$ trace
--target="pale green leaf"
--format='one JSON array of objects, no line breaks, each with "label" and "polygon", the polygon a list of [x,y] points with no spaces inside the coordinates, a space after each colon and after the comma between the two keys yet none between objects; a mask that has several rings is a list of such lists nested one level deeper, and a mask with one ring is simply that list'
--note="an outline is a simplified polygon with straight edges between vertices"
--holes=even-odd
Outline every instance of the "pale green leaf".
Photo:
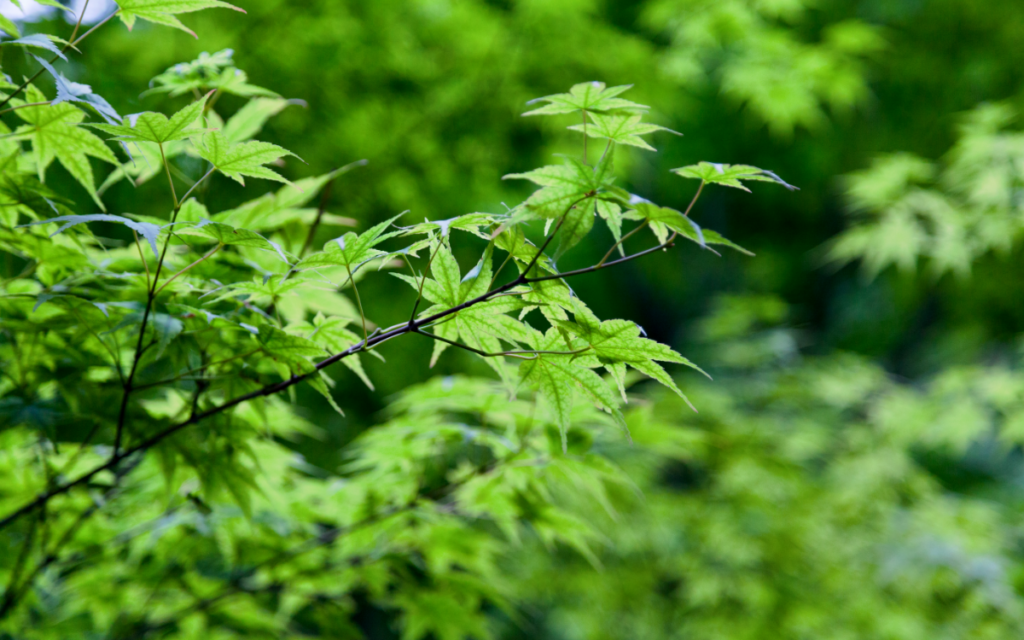
[{"label": "pale green leaf", "polygon": [[665,131],[679,135],[683,135],[661,126],[642,122],[642,114],[616,114],[604,115],[596,113],[589,113],[590,123],[570,126],[570,129],[583,132],[588,136],[598,138],[611,140],[613,142],[637,147],[647,150],[654,151],[655,149],[643,140],[640,136],[659,131]]},{"label": "pale green leaf", "polygon": [[120,11],[118,15],[122,22],[131,30],[138,18],[153,23],[180,29],[197,38],[195,33],[183,25],[175,15],[179,14],[193,12],[210,8],[226,8],[245,13],[244,10],[221,0],[118,0]]},{"label": "pale green leaf", "polygon": [[274,162],[285,156],[295,156],[289,151],[271,143],[256,141],[233,143],[218,130],[206,134],[199,139],[196,147],[200,156],[210,162],[214,167],[225,175],[244,185],[244,176],[248,176],[287,183],[290,182],[264,165]]}]

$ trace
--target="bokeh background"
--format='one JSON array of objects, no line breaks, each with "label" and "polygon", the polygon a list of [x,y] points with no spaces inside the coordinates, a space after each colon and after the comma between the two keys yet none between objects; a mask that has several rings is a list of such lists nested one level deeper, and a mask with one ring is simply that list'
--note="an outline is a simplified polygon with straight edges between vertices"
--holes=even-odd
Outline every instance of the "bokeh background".
[{"label": "bokeh background", "polygon": [[[801,190],[793,193],[758,183],[753,193],[713,189],[698,203],[695,219],[757,253],[755,258],[682,249],[581,278],[573,284],[600,316],[632,319],[712,373],[714,384],[677,371],[701,414],[641,386],[630,419],[654,446],[613,451],[645,498],[617,497],[615,513],[595,508],[606,532],[596,564],[571,552],[527,550],[509,561],[509,575],[521,585],[525,620],[508,623],[508,637],[595,638],[1011,638],[1024,626],[1024,371],[1024,262],[1019,242],[1024,226],[1024,138],[1015,117],[1024,97],[1024,2],[1010,0],[238,0],[249,15],[207,10],[186,20],[200,37],[138,25],[134,34],[113,23],[63,73],[103,95],[123,113],[179,106],[162,96],[140,96],[151,78],[175,63],[230,47],[252,83],[305,102],[271,119],[261,136],[300,155],[282,170],[291,178],[315,175],[364,157],[370,163],[338,181],[328,208],[367,227],[408,208],[408,219],[441,219],[472,211],[498,212],[529,195],[526,185],[500,177],[539,166],[577,146],[565,122],[521,118],[526,101],[589,80],[635,85],[629,98],[653,106],[651,120],[685,135],[654,135],[656,151],[623,155],[617,170],[623,187],[666,206],[684,209],[695,187],[667,170],[699,161],[747,163],[775,171]],[[450,353],[432,370],[427,368],[431,343],[411,341],[389,351],[387,367],[369,364],[376,393],[338,371],[343,419],[312,395],[301,400],[330,440],[298,447],[315,464],[337,465],[349,440],[376,420],[391,394],[437,374],[489,371],[466,354]],[[383,276],[361,284],[371,317],[384,326],[407,315],[413,295]],[[110,210],[144,213],[161,186],[120,183],[104,196]],[[211,212],[259,194],[228,188],[207,194]],[[596,262],[605,244],[596,241],[566,257],[563,270]],[[56,15],[40,12],[35,30],[55,32]],[[226,95],[217,109],[230,114],[243,101]],[[93,0],[91,19],[100,19],[107,3]],[[4,58],[8,74],[29,62]]]}]

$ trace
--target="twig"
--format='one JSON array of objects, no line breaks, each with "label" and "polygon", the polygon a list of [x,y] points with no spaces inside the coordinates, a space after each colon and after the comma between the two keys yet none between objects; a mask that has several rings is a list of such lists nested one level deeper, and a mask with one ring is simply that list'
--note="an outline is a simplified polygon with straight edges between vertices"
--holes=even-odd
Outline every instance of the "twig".
[{"label": "twig", "polygon": [[51,104],[48,100],[40,102],[26,103],[5,109],[0,111],[0,115],[16,111],[23,108],[42,106]]},{"label": "twig", "polygon": [[607,252],[596,266],[599,267],[605,263],[612,254],[616,248],[620,247],[626,240],[648,225],[649,221],[650,220],[646,219],[643,222],[617,241]]},{"label": "twig", "polygon": [[368,338],[365,313],[363,307],[356,283],[350,266],[346,263],[346,268],[349,277],[349,281],[352,285],[356,299],[361,318],[364,339],[363,343],[365,344]]},{"label": "twig", "polygon": [[415,320],[419,305],[421,301],[424,285],[433,261],[443,244],[443,237],[439,237],[438,245],[429,257],[427,264],[421,278],[416,300],[415,300],[409,322],[409,326],[412,326]]},{"label": "twig", "polygon": [[144,266],[146,275],[147,287],[148,291],[152,286],[151,278],[147,260],[146,259],[142,250],[137,231],[132,230],[135,241],[135,244],[139,254],[140,259]]},{"label": "twig", "polygon": [[335,175],[328,183],[324,189],[319,204],[317,214],[298,255],[301,259],[311,246],[316,232],[326,211],[326,206],[333,188],[333,186],[338,177],[358,166],[364,166],[369,163],[366,159],[362,159],[343,166],[335,171]]},{"label": "twig", "polygon": [[219,250],[225,246],[223,243],[218,243],[214,248],[193,262],[176,273],[155,291],[154,295],[157,295],[172,282],[177,278],[190,270],[199,264],[216,254]]},{"label": "twig", "polygon": [[591,346],[571,351],[522,350],[513,350],[500,352],[490,353],[472,347],[417,328],[414,332],[468,351],[484,357],[503,357],[507,356],[525,360],[535,360],[541,355],[576,355],[582,353],[591,349]]}]

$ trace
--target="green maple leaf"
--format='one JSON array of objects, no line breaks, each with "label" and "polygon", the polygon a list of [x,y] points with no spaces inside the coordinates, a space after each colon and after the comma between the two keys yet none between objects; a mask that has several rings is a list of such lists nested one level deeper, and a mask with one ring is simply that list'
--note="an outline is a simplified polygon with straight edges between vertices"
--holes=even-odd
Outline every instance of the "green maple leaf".
[{"label": "green maple leaf", "polygon": [[[94,173],[87,157],[92,157],[118,165],[117,158],[101,139],[78,125],[84,120],[85,113],[65,101],[55,105],[43,105],[18,109],[16,113],[22,120],[28,123],[17,128],[14,133],[18,138],[30,140],[36,158],[39,175],[42,181],[46,170],[55,157],[89,193],[100,208],[106,210],[99,198],[94,183]],[[46,102],[46,97],[31,84],[26,90],[27,103]]]},{"label": "green maple leaf", "polygon": [[256,337],[265,354],[282,365],[282,375],[286,372],[302,375],[314,374],[305,379],[311,387],[320,393],[339,414],[344,415],[342,409],[337,405],[329,391],[326,378],[322,372],[318,372],[309,358],[319,358],[327,355],[326,350],[316,343],[303,337],[294,335],[273,327],[263,326]]},{"label": "green maple leaf", "polygon": [[[505,175],[503,179],[525,179],[542,187],[528,198],[522,206],[527,212],[546,219],[556,219],[566,215],[559,232],[559,245],[555,253],[555,260],[583,239],[593,227],[595,212],[605,219],[616,238],[621,237],[621,220],[618,215],[620,209],[611,201],[619,197],[613,186],[612,163],[613,154],[608,152],[596,166],[591,167],[575,159],[567,158],[565,164],[547,166],[525,173]],[[522,214],[513,216],[513,220],[522,220]]]},{"label": "green maple leaf", "polygon": [[642,112],[650,108],[618,97],[617,96],[633,87],[626,85],[608,88],[602,82],[588,82],[574,85],[568,93],[557,94],[531,100],[526,104],[532,104],[544,102],[548,104],[523,114],[524,116],[547,115],[557,115],[571,113],[577,111],[597,112],[620,111]]},{"label": "green maple leaf", "polygon": [[[453,341],[463,340],[471,346],[487,353],[499,353],[503,351],[500,340],[516,345],[529,339],[528,327],[506,313],[522,309],[526,304],[512,297],[498,297],[473,305],[450,316],[434,327],[435,334]],[[421,314],[426,316],[455,307],[486,293],[493,275],[491,260],[492,252],[489,246],[480,262],[464,278],[458,264],[448,247],[442,244],[438,249],[431,266],[433,277],[422,281],[424,299],[434,304]],[[507,383],[511,382],[502,361],[496,358],[484,359]],[[430,366],[434,366],[440,356],[450,345],[436,340]],[[394,274],[419,292],[421,279],[398,273]]]},{"label": "green maple leaf", "polygon": [[151,142],[160,144],[185,139],[197,134],[204,133],[203,129],[191,127],[202,114],[209,97],[208,93],[200,100],[192,103],[176,113],[170,119],[161,113],[147,112],[128,116],[124,119],[129,125],[93,124],[89,125],[111,135],[120,142]]},{"label": "green maple leaf", "polygon": [[131,30],[134,26],[137,18],[154,23],[182,30],[197,38],[197,35],[180,22],[176,15],[212,8],[224,8],[231,9],[244,13],[244,10],[221,0],[117,0],[120,7],[119,18]]},{"label": "green maple leaf", "polygon": [[489,226],[494,223],[498,216],[492,214],[476,212],[467,214],[444,220],[426,220],[421,223],[404,228],[405,233],[409,235],[422,234],[430,235],[437,232],[442,236],[447,236],[453,228],[480,235],[480,227]]},{"label": "green maple leaf", "polygon": [[222,173],[244,185],[243,176],[247,176],[271,180],[290,184],[290,182],[274,171],[264,166],[285,156],[295,156],[292,152],[271,143],[256,141],[233,143],[218,130],[203,135],[196,145],[199,155],[208,161]]},{"label": "green maple leaf", "polygon": [[673,169],[672,172],[686,178],[698,179],[708,184],[718,184],[749,191],[742,181],[756,181],[773,182],[781,185],[792,191],[798,189],[783,180],[773,172],[747,165],[734,165],[706,162],[702,161],[696,165]]},{"label": "green maple leaf", "polygon": [[726,246],[749,256],[755,255],[741,246],[725,238],[715,231],[701,228],[698,224],[689,217],[676,210],[665,207],[659,207],[651,203],[642,202],[634,205],[633,209],[626,213],[626,218],[647,220],[660,242],[664,243],[668,237],[668,230],[675,231],[680,235],[706,248],[710,245],[717,245]]},{"label": "green maple leaf", "polygon": [[218,222],[214,222],[207,219],[202,219],[193,226],[181,227],[175,232],[183,235],[204,236],[217,241],[221,244],[253,247],[273,252],[285,263],[291,265],[290,261],[280,245],[251,230],[236,227]]},{"label": "green maple leaf", "polygon": [[[520,365],[519,376],[521,381],[538,389],[553,411],[561,436],[563,451],[567,450],[567,433],[571,423],[571,413],[577,392],[582,392],[613,415],[618,423],[625,429],[625,421],[619,409],[620,401],[607,382],[593,371],[595,363],[593,357],[588,358],[575,355],[561,355],[542,353],[535,359],[523,361]],[[531,346],[538,351],[556,351],[577,350],[584,343],[570,340],[559,328],[552,327],[545,335],[537,331],[532,332]]]},{"label": "green maple leaf", "polygon": [[[200,53],[197,59],[187,63],[176,64],[151,80],[150,84],[151,88],[142,94],[143,96],[153,93],[168,93],[172,98],[201,89],[217,89],[224,93],[228,93],[245,97],[264,97],[280,99],[279,95],[267,89],[249,84],[247,74],[233,65],[233,50],[227,49],[212,54],[205,52]],[[260,110],[271,106],[262,103],[253,109]],[[225,130],[226,135],[231,138],[230,132]],[[253,114],[249,113],[243,117],[248,117]]]},{"label": "green maple leaf", "polygon": [[217,288],[204,294],[203,298],[216,294],[218,295],[207,302],[210,304],[242,295],[248,295],[248,303],[262,304],[272,302],[281,296],[307,284],[304,280],[294,277],[288,278],[278,275],[265,278],[256,274],[250,282],[237,282]]},{"label": "green maple leaf", "polygon": [[665,131],[678,135],[682,134],[658,125],[642,122],[642,114],[608,114],[588,113],[591,123],[569,126],[573,130],[584,132],[587,136],[609,140],[618,144],[623,144],[637,147],[655,152],[655,148],[650,145],[639,136],[659,131]]},{"label": "green maple leaf", "polygon": [[349,232],[340,237],[330,241],[325,246],[324,251],[312,254],[302,260],[293,268],[297,271],[307,269],[341,266],[350,269],[354,272],[357,268],[372,260],[386,256],[387,252],[373,248],[385,240],[401,234],[400,231],[385,233],[395,220],[404,214],[400,214],[373,227],[361,234]]},{"label": "green maple leaf", "polygon": [[524,173],[507,174],[502,179],[520,179],[527,180],[542,187],[528,198],[524,204],[527,209],[542,218],[555,219],[565,213],[569,206],[583,199],[595,196],[602,188],[612,185],[613,179],[607,171],[599,173],[592,168],[575,159],[567,158],[565,164],[547,166]]},{"label": "green maple leaf", "polygon": [[[289,331],[306,333],[306,339],[324,348],[328,353],[335,354],[340,353],[354,345],[362,342],[362,337],[346,328],[352,322],[352,318],[334,317],[325,317],[322,313],[318,313],[312,322],[301,322],[289,326]],[[359,354],[354,354],[340,360],[343,364],[359,377],[370,390],[374,390],[374,386],[365,373]],[[376,351],[370,351],[371,354],[383,360],[382,356]]]},{"label": "green maple leaf", "polygon": [[574,335],[592,349],[586,354],[596,356],[598,362],[608,370],[617,384],[623,399],[625,399],[624,378],[625,371],[624,366],[628,366],[656,380],[676,393],[689,404],[688,400],[665,370],[658,362],[668,362],[681,364],[694,369],[709,377],[702,369],[667,346],[641,336],[641,328],[633,322],[621,319],[601,321],[577,298],[573,298],[575,322],[559,321],[557,326]]}]

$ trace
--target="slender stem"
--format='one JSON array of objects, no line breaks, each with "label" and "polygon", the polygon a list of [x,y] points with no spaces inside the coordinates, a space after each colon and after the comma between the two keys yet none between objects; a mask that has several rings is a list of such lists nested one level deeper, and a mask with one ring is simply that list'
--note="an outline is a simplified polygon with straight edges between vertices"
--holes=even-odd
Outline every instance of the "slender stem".
[{"label": "slender stem", "polygon": [[144,266],[146,275],[147,291],[152,288],[151,278],[147,260],[144,255],[137,232],[133,229],[133,234],[140,259]]},{"label": "slender stem", "polygon": [[316,232],[319,226],[326,209],[327,202],[331,194],[334,183],[334,178],[327,183],[322,193],[315,219],[309,230],[298,255],[301,260],[312,244]]},{"label": "slender stem", "polygon": [[512,357],[527,360],[535,360],[541,355],[576,355],[582,353],[591,349],[591,346],[571,351],[522,350],[514,350],[492,353],[486,352],[432,333],[427,332],[418,328],[413,332],[451,345],[474,353],[483,357]]},{"label": "slender stem", "polygon": [[617,241],[607,252],[596,266],[599,267],[605,263],[612,254],[616,248],[620,247],[626,240],[648,225],[650,219],[645,219],[643,222]]},{"label": "slender stem", "polygon": [[209,177],[213,173],[216,168],[212,166],[197,182],[193,184],[190,188],[184,195],[181,200],[183,204],[195,189]]},{"label": "slender stem", "polygon": [[160,292],[176,279],[196,266],[214,255],[225,245],[220,243],[211,250],[175,274],[155,291],[154,296],[159,295]]},{"label": "slender stem", "polygon": [[439,238],[438,245],[429,257],[428,262],[420,280],[417,297],[414,303],[409,323],[410,327],[414,323],[420,302],[421,302],[424,285],[433,261],[443,244],[443,238]]},{"label": "slender stem", "polygon": [[589,273],[627,262],[640,257],[674,246],[674,239],[679,235],[675,232],[668,238],[665,243],[625,257],[605,263],[600,266],[596,265],[589,267],[551,275],[524,279],[524,283],[532,283],[558,279]]},{"label": "slender stem", "polygon": [[684,213],[682,214],[687,218],[693,207],[699,198],[705,185],[705,181],[702,180],[695,194]]},{"label": "slender stem", "polygon": [[164,151],[163,143],[158,143],[158,145],[169,185],[174,203],[175,210],[178,210],[180,207],[171,175],[169,164]]},{"label": "slender stem", "polygon": [[82,21],[89,5],[90,0],[85,0],[82,10],[75,25],[72,33],[68,41],[69,43],[75,41],[77,35],[82,23]]},{"label": "slender stem", "polygon": [[[119,411],[111,462],[122,458],[119,454],[122,441],[125,421],[134,378],[143,355],[152,343],[143,348],[144,337],[148,323],[156,298],[155,288],[159,280],[173,234],[171,232],[164,244],[156,266],[152,284],[148,290],[147,301],[140,326],[132,367],[123,386],[122,400]],[[174,193],[174,187],[168,170],[167,175],[174,201],[174,208],[171,216],[170,225],[174,224],[181,208],[181,203]],[[169,167],[161,144],[160,149],[165,168]]]},{"label": "slender stem", "polygon": [[587,120],[586,116],[587,112],[586,109],[581,109],[582,122],[583,134],[583,160],[584,164],[587,164],[588,148]]},{"label": "slender stem", "polygon": [[31,107],[42,106],[50,104],[49,100],[40,102],[26,103],[5,109],[0,111],[0,115],[15,111],[24,108]]},{"label": "slender stem", "polygon": [[95,31],[121,12],[120,7],[117,10],[111,13],[102,20],[92,27],[77,39],[71,42],[69,46],[73,47],[75,46],[84,40]]},{"label": "slender stem", "polygon": [[368,337],[366,322],[366,318],[361,300],[356,283],[353,276],[350,266],[346,263],[346,268],[348,272],[349,280],[351,282],[356,299],[361,318],[364,339],[363,344],[366,344]]}]

